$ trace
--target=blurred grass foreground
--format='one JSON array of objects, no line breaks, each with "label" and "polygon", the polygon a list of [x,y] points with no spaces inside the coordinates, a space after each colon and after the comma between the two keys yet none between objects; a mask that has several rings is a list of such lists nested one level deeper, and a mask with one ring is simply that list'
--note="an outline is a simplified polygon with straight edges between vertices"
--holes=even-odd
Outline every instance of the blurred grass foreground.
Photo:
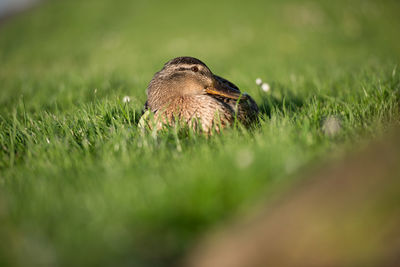
[{"label": "blurred grass foreground", "polygon": [[[390,264],[395,261],[382,241],[386,232],[395,252],[398,237],[392,226],[399,225],[397,191],[398,168],[388,176],[379,157],[382,150],[376,149],[376,169],[373,160],[366,161],[380,180],[379,193],[367,198],[371,182],[362,187],[363,179],[349,171],[338,172],[331,168],[314,179],[324,185],[321,190],[330,194],[309,194],[315,206],[303,199],[293,215],[285,205],[275,205],[273,199],[280,197],[290,203],[308,192],[297,185],[309,180],[302,173],[321,164],[339,160],[348,152],[364,147],[373,139],[388,135],[388,129],[399,127],[400,2],[395,0],[307,1],[113,1],[99,0],[77,1],[47,0],[0,23],[0,266],[177,266],[207,232],[226,227],[232,218],[243,217],[259,203],[266,203],[271,212],[283,207],[280,226],[298,218],[306,231],[292,244],[290,233],[297,234],[295,230],[280,232],[285,239],[274,247],[272,242],[266,249],[280,252],[280,259],[310,260],[300,256],[316,243],[325,258],[345,255],[346,261],[314,261],[315,265],[375,266],[383,262]],[[157,135],[143,135],[137,126],[148,82],[167,60],[184,54],[202,59],[215,73],[230,80],[252,95],[261,108],[261,126],[253,131],[230,129],[210,138],[171,131]],[[344,176],[355,191],[344,191],[339,185],[326,188],[338,178],[345,186]],[[344,224],[340,225],[341,211],[346,205],[366,212],[343,212]],[[377,233],[374,240],[367,240],[365,228]],[[245,229],[232,234],[232,240],[240,240]],[[258,77],[266,84],[263,91],[255,82]],[[205,249],[189,255],[212,255]],[[398,139],[392,138],[385,147],[394,147]],[[343,244],[350,252],[334,251]],[[324,236],[334,243],[318,243]],[[313,208],[328,211],[313,214]],[[194,266],[205,266],[199,259]],[[250,241],[259,235],[251,232]],[[336,193],[340,201],[334,206]],[[354,199],[345,193],[354,192]]]}]

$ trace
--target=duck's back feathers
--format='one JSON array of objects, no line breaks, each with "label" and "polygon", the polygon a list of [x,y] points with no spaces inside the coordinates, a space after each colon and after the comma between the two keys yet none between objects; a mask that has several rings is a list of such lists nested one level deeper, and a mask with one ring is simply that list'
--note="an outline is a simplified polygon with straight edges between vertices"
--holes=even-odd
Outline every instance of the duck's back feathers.
[{"label": "duck's back feathers", "polygon": [[220,76],[214,75],[215,79],[224,87],[228,87],[230,90],[235,91],[242,96],[237,100],[227,98],[223,97],[216,97],[218,100],[223,102],[230,106],[232,110],[236,113],[236,116],[239,121],[247,126],[254,122],[258,121],[258,117],[259,109],[256,103],[252,97],[246,93],[242,93],[238,87],[234,84],[228,80]]}]

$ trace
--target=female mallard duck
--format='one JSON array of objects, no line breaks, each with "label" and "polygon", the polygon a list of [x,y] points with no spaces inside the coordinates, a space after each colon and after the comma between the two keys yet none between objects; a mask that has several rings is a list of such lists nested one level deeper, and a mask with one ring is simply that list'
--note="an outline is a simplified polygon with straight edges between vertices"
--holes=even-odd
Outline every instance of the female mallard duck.
[{"label": "female mallard duck", "polygon": [[144,111],[149,111],[153,113],[157,123],[157,128],[161,128],[165,124],[173,125],[177,119],[186,123],[195,128],[200,128],[202,131],[209,132],[214,128],[217,132],[222,128],[234,123],[235,119],[246,126],[258,120],[258,107],[254,100],[246,93],[242,94],[238,87],[224,78],[214,75],[206,65],[201,61],[192,57],[178,57],[167,62],[161,70],[154,75],[147,89],[147,100],[145,104]]}]

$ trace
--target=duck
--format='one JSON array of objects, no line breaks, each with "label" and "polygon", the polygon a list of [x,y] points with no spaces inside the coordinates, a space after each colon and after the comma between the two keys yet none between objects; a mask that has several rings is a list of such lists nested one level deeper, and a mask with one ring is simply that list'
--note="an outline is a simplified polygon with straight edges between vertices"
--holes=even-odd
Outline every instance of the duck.
[{"label": "duck", "polygon": [[203,132],[210,133],[213,131],[219,132],[224,128],[234,125],[237,122],[248,128],[258,122],[258,117],[259,109],[256,103],[252,97],[246,93],[242,93],[236,85],[220,76],[213,74],[209,67],[199,59],[187,56],[173,58],[165,63],[161,70],[155,73],[146,90],[147,99],[144,105],[142,113],[141,123],[151,115],[155,121],[155,126],[158,130],[167,125],[172,126],[179,122],[186,124],[194,129]]}]

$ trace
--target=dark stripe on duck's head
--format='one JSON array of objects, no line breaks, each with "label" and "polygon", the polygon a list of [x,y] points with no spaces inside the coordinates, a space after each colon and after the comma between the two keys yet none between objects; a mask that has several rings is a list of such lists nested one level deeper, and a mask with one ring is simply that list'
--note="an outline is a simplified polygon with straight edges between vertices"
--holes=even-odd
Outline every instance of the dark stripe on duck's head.
[{"label": "dark stripe on duck's head", "polygon": [[171,60],[166,63],[165,66],[176,65],[182,64],[186,64],[190,65],[195,64],[204,65],[202,66],[208,67],[203,62],[198,59],[192,57],[188,57],[186,56],[184,57],[178,57]]}]

